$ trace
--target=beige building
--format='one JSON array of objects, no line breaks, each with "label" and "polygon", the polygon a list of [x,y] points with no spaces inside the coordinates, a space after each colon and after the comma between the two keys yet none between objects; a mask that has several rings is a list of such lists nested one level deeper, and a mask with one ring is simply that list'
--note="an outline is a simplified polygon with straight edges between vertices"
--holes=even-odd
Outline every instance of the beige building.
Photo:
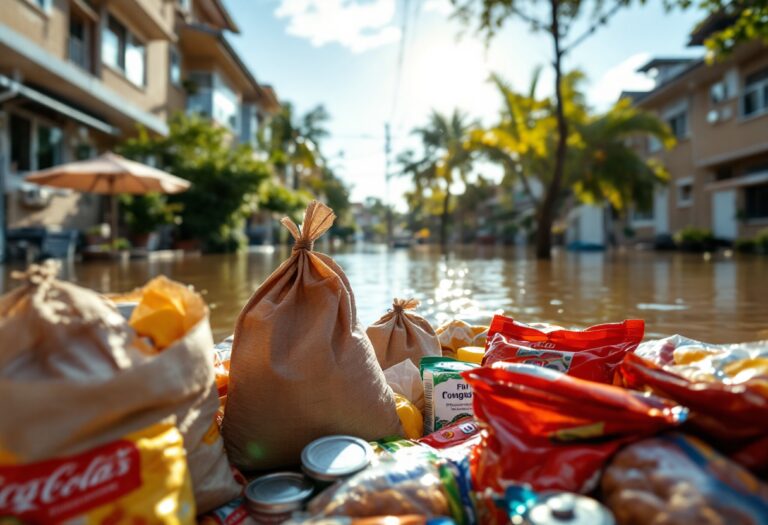
[{"label": "beige building", "polygon": [[[655,59],[639,70],[655,76],[656,87],[647,93],[631,93],[637,106],[655,113],[668,123],[677,140],[677,145],[666,152],[656,140],[647,141],[640,147],[646,156],[660,158],[670,172],[671,178],[668,185],[657,190],[651,212],[631,214],[630,224],[639,240],[650,240],[659,235],[670,234],[689,226],[711,230],[716,238],[727,241],[754,236],[757,231],[768,226],[768,47],[758,41],[738,47],[727,59],[709,65],[702,59]],[[717,20],[709,19],[691,36],[691,45],[701,45]]]},{"label": "beige building", "polygon": [[[5,229],[33,226],[56,226],[83,229],[103,220],[102,200],[96,196],[46,189],[22,182],[25,173],[69,161],[94,157],[134,133],[139,125],[156,134],[167,134],[167,118],[177,111],[199,112],[230,129],[237,140],[252,141],[261,117],[279,108],[273,89],[258,82],[228,42],[225,33],[240,31],[220,0],[3,0],[0,12],[0,181],[4,190],[0,219]],[[4,248],[0,237],[0,261]]]}]

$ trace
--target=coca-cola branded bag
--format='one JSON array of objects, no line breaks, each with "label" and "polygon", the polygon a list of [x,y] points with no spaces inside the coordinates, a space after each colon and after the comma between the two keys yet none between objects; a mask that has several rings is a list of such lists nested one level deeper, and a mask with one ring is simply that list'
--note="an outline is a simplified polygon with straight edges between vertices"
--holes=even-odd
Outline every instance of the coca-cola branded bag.
[{"label": "coca-cola branded bag", "polygon": [[296,241],[291,255],[254,293],[237,320],[231,357],[228,395],[222,430],[230,460],[239,468],[246,470],[268,469],[298,464],[302,448],[315,439],[332,434],[352,435],[371,440],[402,433],[392,390],[387,384],[371,343],[357,318],[355,299],[344,272],[329,256],[312,251],[314,241],[330,228],[335,217],[331,209],[314,200],[306,211],[301,230],[288,218],[282,220]]},{"label": "coca-cola branded bag", "polygon": [[[180,432],[187,452],[176,455],[183,464],[184,477],[188,475],[187,460],[194,462],[199,473],[198,509],[204,511],[238,495],[239,487],[231,476],[226,485],[218,484],[220,464],[227,466],[220,438],[217,452],[215,448],[215,416],[218,405],[213,373],[211,333],[207,318],[195,325],[184,337],[158,354],[149,352],[112,302],[93,292],[55,278],[57,267],[53,262],[40,266],[33,266],[24,274],[15,275],[23,284],[0,298],[0,373],[0,398],[4,404],[0,427],[0,465],[16,467],[15,475],[28,466],[42,479],[53,472],[38,469],[48,460],[69,458],[126,439],[138,432],[149,432],[135,443],[142,460],[139,465],[158,470],[158,480],[166,470],[158,455],[144,457],[143,453],[182,444]],[[154,499],[144,491],[151,490],[143,480],[139,490],[148,509],[169,497],[160,493],[168,487],[160,483]],[[191,502],[172,509],[163,523],[178,523],[177,510],[195,515],[195,504]],[[175,428],[162,432],[151,431],[159,422],[174,421]],[[90,498],[86,516],[102,507]],[[151,478],[140,469],[141,480]],[[152,514],[152,523],[161,520]]]},{"label": "coca-cola branded bag", "polygon": [[417,368],[422,357],[442,355],[441,347],[434,330],[424,318],[412,311],[420,304],[416,299],[400,299],[396,298],[393,302],[392,308],[377,321],[367,328],[366,332],[372,343],[379,363],[384,370],[396,365],[406,359],[410,359]]}]

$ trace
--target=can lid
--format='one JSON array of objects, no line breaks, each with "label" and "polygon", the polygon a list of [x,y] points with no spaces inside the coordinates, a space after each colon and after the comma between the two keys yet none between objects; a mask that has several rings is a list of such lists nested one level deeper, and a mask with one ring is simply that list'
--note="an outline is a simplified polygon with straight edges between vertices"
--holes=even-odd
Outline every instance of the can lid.
[{"label": "can lid", "polygon": [[365,468],[369,465],[373,455],[373,451],[370,445],[362,439],[351,436],[335,435],[318,439],[307,445],[303,450],[301,455],[302,465],[306,473],[315,479],[322,481],[333,481],[339,478],[351,475]]},{"label": "can lid", "polygon": [[253,511],[275,514],[299,510],[310,497],[313,491],[313,485],[303,474],[292,472],[279,472],[257,478],[248,484],[245,490],[245,496],[248,505]]},{"label": "can lid", "polygon": [[559,524],[570,525],[615,525],[615,521],[611,512],[605,507],[594,499],[580,495],[565,492],[545,494],[541,496],[540,501],[529,510],[527,516],[529,521],[534,525],[555,525]]}]

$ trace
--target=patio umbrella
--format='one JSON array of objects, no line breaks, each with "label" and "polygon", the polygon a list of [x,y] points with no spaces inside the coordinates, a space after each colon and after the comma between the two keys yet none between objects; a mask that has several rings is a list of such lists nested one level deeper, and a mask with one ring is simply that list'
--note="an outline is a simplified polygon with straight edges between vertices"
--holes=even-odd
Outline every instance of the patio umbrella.
[{"label": "patio umbrella", "polygon": [[111,245],[113,249],[117,230],[117,194],[144,194],[152,192],[171,193],[179,193],[187,190],[190,186],[189,182],[166,172],[144,164],[126,159],[119,155],[108,152],[96,158],[64,164],[27,175],[24,180],[37,184],[70,189],[83,192],[110,195],[111,219]]}]

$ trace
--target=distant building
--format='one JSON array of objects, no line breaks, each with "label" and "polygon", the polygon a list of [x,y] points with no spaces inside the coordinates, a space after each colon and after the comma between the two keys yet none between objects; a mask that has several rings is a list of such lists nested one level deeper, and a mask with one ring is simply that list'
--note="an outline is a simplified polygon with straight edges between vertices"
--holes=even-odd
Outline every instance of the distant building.
[{"label": "distant building", "polygon": [[[6,197],[0,200],[0,230],[29,226],[55,226],[83,229],[102,220],[102,201],[97,196],[45,189],[23,182],[23,174],[69,161],[89,158],[114,147],[118,142],[135,133],[137,124],[159,135],[168,133],[167,118],[177,111],[199,112],[231,130],[235,139],[252,142],[261,117],[280,108],[272,88],[258,82],[228,42],[224,33],[240,31],[220,0],[3,0],[0,12],[0,185]],[[3,253],[3,238],[0,234],[0,261]]]},{"label": "distant building", "polygon": [[[676,58],[654,59],[639,70],[655,76],[656,86],[649,92],[631,94],[636,106],[654,113],[667,122],[677,139],[677,146],[666,152],[656,140],[648,140],[638,145],[645,156],[660,158],[672,176],[667,186],[658,188],[651,211],[631,213],[629,224],[638,240],[651,240],[657,236],[673,233],[687,226],[710,229],[718,239],[729,241],[742,237],[749,237],[768,225],[768,47],[757,41],[738,47],[730,57],[709,66],[703,59]],[[711,16],[692,34],[689,46],[699,46],[722,20]]]}]

